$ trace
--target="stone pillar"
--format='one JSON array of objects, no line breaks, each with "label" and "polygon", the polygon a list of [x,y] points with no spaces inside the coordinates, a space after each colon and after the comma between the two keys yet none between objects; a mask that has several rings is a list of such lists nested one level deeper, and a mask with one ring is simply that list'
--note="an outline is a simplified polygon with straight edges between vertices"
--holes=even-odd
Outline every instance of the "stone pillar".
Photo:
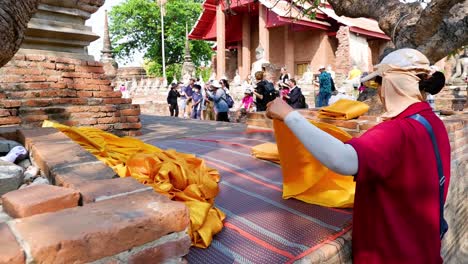
[{"label": "stone pillar", "polygon": [[295,66],[294,55],[295,51],[294,38],[294,32],[286,25],[284,28],[284,53],[285,57],[284,62],[286,67],[292,78],[296,77],[295,76]]},{"label": "stone pillar", "polygon": [[259,41],[260,45],[264,50],[264,58],[266,61],[270,61],[270,57],[269,56],[270,52],[269,45],[269,30],[267,27],[267,18],[268,10],[265,6],[261,5],[260,4],[259,13]]},{"label": "stone pillar", "polygon": [[242,61],[242,46],[240,42],[239,45],[239,46],[237,50],[237,70],[239,74],[240,75],[243,71],[244,64],[243,66]]},{"label": "stone pillar", "polygon": [[246,79],[250,73],[251,61],[251,19],[249,14],[243,14],[242,25],[242,67],[242,72],[240,72],[240,75],[242,79]]},{"label": "stone pillar", "polygon": [[95,59],[87,53],[87,46],[92,42],[98,39],[98,35],[92,32],[92,28],[85,25],[85,21],[104,4],[104,0],[67,0],[63,1],[47,0],[42,0],[38,8],[37,12],[29,22],[24,41],[18,54],[33,54],[40,50],[42,55],[48,55],[79,59],[88,60]]},{"label": "stone pillar", "polygon": [[101,61],[104,65],[104,69],[106,74],[110,79],[114,79],[116,77],[117,73],[118,65],[114,59],[110,37],[108,23],[108,14],[106,9],[105,12],[104,30],[103,43],[103,48],[102,52]]},{"label": "stone pillar", "polygon": [[217,43],[217,52],[216,56],[217,64],[217,78],[219,78],[225,74],[226,64],[226,58],[225,35],[225,15],[222,9],[222,5],[221,4],[217,6],[216,21]]}]

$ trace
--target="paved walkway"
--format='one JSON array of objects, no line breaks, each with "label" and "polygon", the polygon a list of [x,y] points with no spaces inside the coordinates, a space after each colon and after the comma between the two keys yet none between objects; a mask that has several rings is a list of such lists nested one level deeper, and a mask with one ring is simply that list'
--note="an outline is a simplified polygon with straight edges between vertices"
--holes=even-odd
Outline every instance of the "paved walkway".
[{"label": "paved walkway", "polygon": [[246,124],[220,122],[185,119],[152,115],[144,114],[140,116],[143,127],[142,130],[143,135],[139,137],[141,140],[146,141],[157,139],[165,140],[170,139],[175,139],[187,137],[192,137],[217,131],[244,131],[246,128]]}]

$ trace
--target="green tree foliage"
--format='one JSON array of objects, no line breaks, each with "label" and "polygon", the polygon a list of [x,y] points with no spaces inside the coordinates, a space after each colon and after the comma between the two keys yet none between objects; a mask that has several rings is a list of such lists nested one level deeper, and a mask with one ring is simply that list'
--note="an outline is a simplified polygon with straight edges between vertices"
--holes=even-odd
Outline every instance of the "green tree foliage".
[{"label": "green tree foliage", "polygon": [[[146,63],[146,67],[151,75],[160,75],[162,70],[161,20],[160,17],[160,7],[157,1],[151,0],[127,0],[121,4],[114,7],[109,14],[110,18],[110,32],[114,50],[119,58],[128,61],[136,51],[143,52]],[[184,55],[186,22],[189,30],[194,26],[202,10],[201,0],[168,0],[165,6],[166,14],[164,18],[166,66],[177,74],[177,66],[170,66],[170,65],[183,63]],[[209,43],[204,41],[190,41],[191,54],[194,63],[198,66],[211,59],[212,51]]]}]

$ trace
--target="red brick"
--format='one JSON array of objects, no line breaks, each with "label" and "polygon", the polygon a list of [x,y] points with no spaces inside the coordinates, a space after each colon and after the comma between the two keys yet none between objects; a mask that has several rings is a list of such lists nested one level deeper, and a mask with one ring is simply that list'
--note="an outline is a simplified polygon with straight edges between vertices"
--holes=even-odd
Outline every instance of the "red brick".
[{"label": "red brick", "polygon": [[29,99],[24,101],[23,101],[22,105],[24,106],[35,107],[43,107],[52,105],[53,103],[52,99]]},{"label": "red brick", "polygon": [[44,76],[31,76],[25,75],[27,76],[22,77],[22,81],[20,82],[43,82],[47,81],[47,78]]},{"label": "red brick", "polygon": [[174,240],[166,242],[156,246],[148,248],[137,253],[131,256],[128,261],[129,264],[150,263],[165,263],[172,260],[180,258],[188,254],[191,245],[190,236],[183,236]]},{"label": "red brick", "polygon": [[103,63],[95,61],[87,61],[87,65],[90,66],[103,67],[104,65]]},{"label": "red brick", "polygon": [[56,57],[52,58],[49,58],[51,62],[61,63],[68,64],[82,65],[86,65],[86,61],[81,61],[83,60],[69,58],[61,57]]},{"label": "red brick", "polygon": [[109,124],[116,123],[120,122],[120,117],[107,117],[105,118],[100,118],[96,121],[98,121],[98,124]]},{"label": "red brick", "polygon": [[104,98],[103,103],[106,104],[126,104],[128,103],[128,99],[122,98]]},{"label": "red brick", "polygon": [[125,131],[125,134],[128,136],[134,137],[141,136],[142,134],[142,132],[138,130],[128,130],[130,131]]},{"label": "red brick", "polygon": [[78,72],[95,73],[104,73],[104,69],[102,67],[84,66],[76,66],[75,69]]},{"label": "red brick", "polygon": [[85,82],[89,84],[105,85],[106,87],[110,87],[108,86],[112,83],[108,80],[96,79],[86,79]]},{"label": "red brick", "polygon": [[106,112],[113,112],[117,111],[117,110],[116,106],[112,105],[107,105],[105,106],[101,106],[99,111]]},{"label": "red brick", "polygon": [[39,69],[29,68],[21,68],[11,67],[13,68],[8,68],[4,70],[4,74],[19,75],[37,75],[41,74],[41,71]]},{"label": "red brick", "polygon": [[38,129],[20,129],[18,132],[19,141],[23,143],[29,151],[33,145],[39,143],[43,143],[66,142],[72,142],[70,138],[69,138],[64,134],[54,128],[42,128]]},{"label": "red brick", "polygon": [[124,109],[120,111],[121,115],[126,116],[139,116],[141,113],[140,109]]},{"label": "red brick", "polygon": [[56,66],[56,70],[61,71],[74,71],[75,69],[75,65],[70,65],[59,63],[57,63]]},{"label": "red brick", "polygon": [[46,57],[42,55],[26,55],[26,60],[33,61],[45,61],[46,59]]},{"label": "red brick", "polygon": [[118,123],[114,125],[114,128],[117,129],[141,129],[142,126],[141,123]]},{"label": "red brick", "polygon": [[48,83],[25,83],[21,85],[21,87],[28,90],[41,89],[46,89],[50,87],[50,84]]},{"label": "red brick", "polygon": [[25,263],[25,257],[24,253],[10,229],[6,223],[0,223],[0,264],[21,264]]},{"label": "red brick", "polygon": [[65,187],[70,188],[75,188],[75,186],[92,181],[101,180],[107,180],[116,177],[116,173],[107,165],[99,161],[92,161],[94,162],[83,163],[75,165],[70,167],[66,167],[52,171],[51,175],[55,180],[56,185]]},{"label": "red brick", "polygon": [[27,116],[21,115],[23,116],[20,116],[23,123],[36,122],[41,121],[48,120],[48,115],[25,115]]},{"label": "red brick", "polygon": [[10,110],[4,109],[0,109],[0,117],[7,117],[11,116],[11,114]]},{"label": "red brick", "polygon": [[33,144],[31,148],[31,152],[36,162],[39,167],[46,175],[50,175],[52,170],[61,168],[66,166],[70,166],[86,162],[96,161],[96,158],[94,156],[77,144],[71,141],[67,142],[62,142],[58,143],[47,141],[40,141]]},{"label": "red brick", "polygon": [[81,119],[76,121],[78,121],[80,125],[92,125],[97,124],[97,119],[95,118],[85,118]]},{"label": "red brick", "polygon": [[78,97],[84,97],[89,98],[87,97],[92,97],[93,93],[94,92],[88,91],[78,91],[77,94]]},{"label": "red brick", "polygon": [[11,140],[18,141],[18,131],[19,127],[14,127],[10,126],[8,127],[0,127],[0,136],[6,139]]},{"label": "red brick", "polygon": [[375,126],[379,124],[379,122],[366,121],[364,122],[359,124],[359,130],[368,130]]},{"label": "red brick", "polygon": [[93,97],[108,98],[121,98],[122,95],[120,91],[111,91],[109,92],[93,92]]},{"label": "red brick", "polygon": [[25,55],[16,54],[13,58],[12,60],[15,61],[24,61],[26,59]]},{"label": "red brick", "polygon": [[110,130],[112,130],[110,129],[114,127],[110,124],[97,124],[99,125],[95,125],[92,127],[106,131]]},{"label": "red brick", "polygon": [[78,72],[63,72],[62,75],[62,77],[67,78],[92,78],[92,74],[88,73]]},{"label": "red brick", "polygon": [[2,196],[4,211],[14,218],[21,218],[50,212],[54,212],[69,208],[77,207],[80,196],[78,192],[74,190],[50,185],[37,185],[10,192]]},{"label": "red brick", "polygon": [[125,116],[127,117],[122,117],[123,121],[122,119],[122,122],[135,123],[140,122],[140,118],[137,116]]},{"label": "red brick", "polygon": [[47,82],[57,82],[61,79],[60,78],[59,76],[47,76]]},{"label": "red brick", "polygon": [[5,93],[0,91],[0,99],[6,99],[7,98]]},{"label": "red brick", "polygon": [[44,63],[39,63],[38,66],[39,66],[46,69],[50,69],[54,70],[56,68],[56,64],[51,62],[42,62]]},{"label": "red brick", "polygon": [[68,86],[69,88],[73,88],[78,90],[89,91],[98,91],[100,90],[99,86],[95,85],[86,84],[80,83],[76,83]]},{"label": "red brick", "polygon": [[62,83],[56,82],[58,83],[52,83],[50,84],[50,88],[52,88],[63,89],[67,87],[66,83]]},{"label": "red brick", "polygon": [[3,106],[5,108],[13,108],[20,107],[22,103],[22,101],[20,100],[4,100],[0,101],[0,107]]},{"label": "red brick", "polygon": [[15,229],[29,246],[32,257],[38,263],[86,263],[117,254],[130,249],[156,240],[168,234],[185,230],[189,223],[188,211],[183,203],[171,201],[163,195],[148,191],[111,199],[53,213],[43,214],[25,218],[20,221],[14,221]]},{"label": "red brick", "polygon": [[0,117],[0,125],[6,125],[19,124],[21,123],[21,119],[18,117],[10,116],[12,117]]},{"label": "red brick", "polygon": [[146,190],[152,190],[152,187],[146,186],[140,183],[136,180],[130,177],[125,178],[119,178],[103,180],[98,180],[85,182],[81,184],[75,185],[72,188],[80,192],[83,204],[91,203],[109,198],[120,194],[140,192]]},{"label": "red brick", "polygon": [[16,83],[23,82],[24,78],[23,76],[9,75],[3,75],[2,71],[0,69],[0,73],[2,73],[2,75],[0,79],[0,83]]}]

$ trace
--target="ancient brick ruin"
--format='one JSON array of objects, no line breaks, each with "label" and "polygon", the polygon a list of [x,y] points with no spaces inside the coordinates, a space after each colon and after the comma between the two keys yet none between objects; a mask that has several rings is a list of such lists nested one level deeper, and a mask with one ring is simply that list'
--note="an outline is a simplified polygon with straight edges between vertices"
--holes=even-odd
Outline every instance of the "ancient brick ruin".
[{"label": "ancient brick ruin", "polygon": [[128,135],[133,136],[138,135],[141,125],[139,117],[140,113],[139,105],[132,105],[132,99],[123,99],[120,91],[114,91],[110,81],[105,77],[102,63],[93,61],[38,55],[17,55],[7,65],[0,69],[0,125],[21,125],[27,127],[40,126],[43,120],[53,120],[70,126],[91,126],[121,135]]},{"label": "ancient brick ruin", "polygon": [[29,23],[24,42],[16,56],[5,66],[0,69],[0,125],[19,125],[27,127],[40,126],[43,120],[53,120],[64,124],[76,126],[91,126],[115,133],[119,135],[139,135],[141,126],[139,117],[140,113],[139,105],[132,105],[131,99],[123,99],[120,91],[115,91],[104,71],[103,64],[99,62],[95,62],[93,57],[88,55],[86,49],[89,43],[99,38],[89,27],[85,25],[85,21],[104,4],[104,0],[57,1],[49,0],[42,0],[39,5],[38,10]]}]

